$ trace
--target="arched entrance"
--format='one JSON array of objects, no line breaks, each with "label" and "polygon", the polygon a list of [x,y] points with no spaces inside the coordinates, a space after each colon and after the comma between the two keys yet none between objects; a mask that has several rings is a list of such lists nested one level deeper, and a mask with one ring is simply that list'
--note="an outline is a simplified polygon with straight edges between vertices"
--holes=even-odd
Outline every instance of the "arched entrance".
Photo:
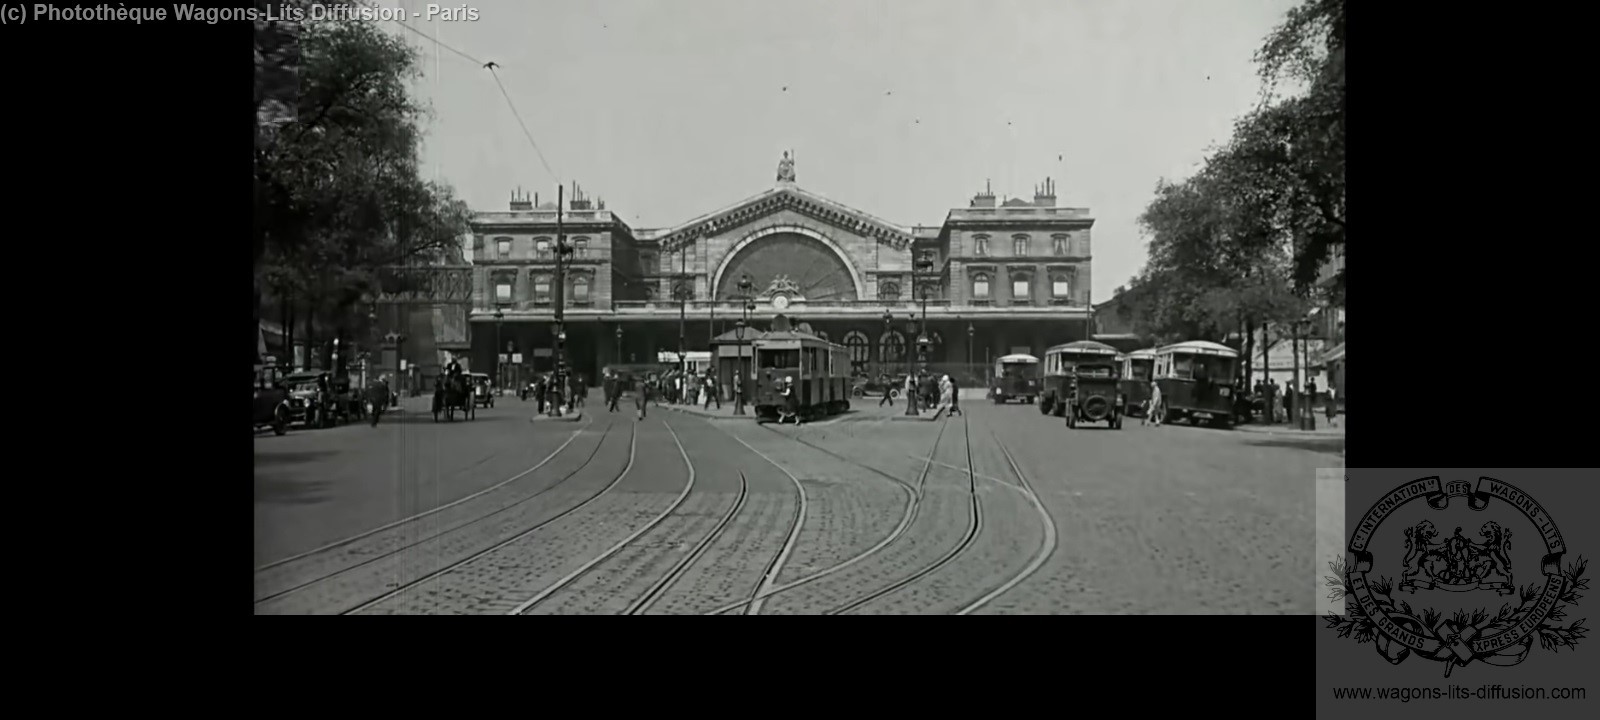
[{"label": "arched entrance", "polygon": [[716,275],[716,299],[735,299],[741,294],[738,285],[741,277],[748,274],[753,285],[752,292],[758,295],[767,289],[773,280],[781,276],[793,281],[798,287],[800,297],[813,302],[851,301],[862,297],[861,280],[847,257],[834,245],[812,230],[798,227],[775,227],[752,233],[734,247],[725,258]]}]

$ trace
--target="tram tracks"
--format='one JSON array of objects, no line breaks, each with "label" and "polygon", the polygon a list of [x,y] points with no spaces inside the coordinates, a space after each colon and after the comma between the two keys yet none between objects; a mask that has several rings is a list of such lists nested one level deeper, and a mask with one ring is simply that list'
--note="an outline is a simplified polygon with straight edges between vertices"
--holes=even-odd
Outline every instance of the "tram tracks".
[{"label": "tram tracks", "polygon": [[[980,478],[994,482],[1020,494],[1039,516],[1043,529],[1042,543],[1028,563],[974,600],[964,601],[953,613],[959,615],[970,614],[988,605],[1032,576],[1046,563],[1056,547],[1058,530],[1027,478],[1004,443],[990,430],[990,436],[1006,462],[1016,484],[979,473],[973,455],[971,432],[963,418],[965,468],[936,460],[938,449],[949,421],[941,425],[931,450],[922,460],[923,465],[915,484],[909,484],[869,464],[847,457],[795,435],[773,432],[844,462],[890,479],[910,491],[910,500],[901,521],[888,537],[844,562],[769,590],[763,599],[800,587],[864,562],[880,559],[885,549],[904,536],[923,509],[929,471],[936,465],[964,474],[968,520],[967,527],[955,545],[913,573],[843,604],[828,609],[820,614],[848,614],[880,599],[929,579],[968,555],[983,534],[983,502],[976,483]],[[751,603],[744,601],[723,606],[705,614],[729,614]]]},{"label": "tram tracks", "polygon": [[[613,428],[608,424],[588,454],[577,467],[550,484],[514,501],[497,507],[416,539],[407,539],[394,546],[375,552],[352,563],[341,565],[327,572],[318,573],[309,579],[290,581],[289,586],[263,594],[254,600],[254,605],[258,613],[297,594],[339,579],[345,576],[495,518],[520,507],[560,487],[590,463]],[[348,549],[349,557],[358,557],[360,548],[350,548],[359,542],[428,518],[499,490],[538,471],[553,461],[594,424],[590,421],[571,433],[567,439],[535,465],[499,483],[449,503],[311,550],[261,566],[255,570],[259,582],[262,576],[280,568],[289,569],[290,564],[323,558],[335,559],[328,553]]]},{"label": "tram tracks", "polygon": [[[520,531],[490,546],[474,552],[396,587],[355,607],[338,614],[355,614],[380,604],[434,579],[459,571],[474,562],[492,555],[496,552],[531,535],[539,530],[573,514],[594,503],[609,492],[628,475],[635,463],[638,436],[637,423],[630,425],[629,451],[627,463],[619,474],[598,491],[579,503]],[[598,443],[595,452],[590,455],[583,465],[572,473],[569,478],[587,466],[599,449]]]},{"label": "tram tracks", "polygon": [[[923,489],[932,464],[932,450],[915,483],[907,483],[894,475],[843,456],[833,451],[800,438],[762,426],[767,431],[823,453],[842,462],[862,468],[888,479],[906,492],[907,502],[901,519],[889,535],[864,551],[833,566],[784,584],[770,587],[764,593],[759,586],[749,599],[716,608],[703,614],[710,615],[726,614],[744,608],[747,614],[755,614],[748,609],[769,597],[803,586],[847,569],[870,558],[899,539],[914,522],[921,507]],[[798,483],[790,471],[767,456],[758,452],[758,454]],[[947,426],[942,423],[932,447],[936,448]]]},{"label": "tram tracks", "polygon": [[[932,563],[906,577],[880,588],[844,605],[822,613],[826,615],[839,615],[855,610],[934,574],[964,553],[977,538],[983,527],[983,517],[980,497],[976,487],[977,473],[972,457],[969,426],[964,418],[961,426],[968,469],[967,486],[969,517],[967,528],[957,545],[948,550]],[[933,452],[929,454],[931,465]]]},{"label": "tram tracks", "polygon": [[[672,428],[670,422],[662,421],[671,436],[687,468],[687,480],[683,489],[668,507],[644,525],[606,550],[513,608],[506,615],[523,615],[536,606],[554,596],[578,579],[612,558],[636,541],[650,532],[675,513],[681,507],[695,487],[697,474],[694,465],[676,432]],[[643,596],[628,608],[623,614],[637,614],[650,605],[688,568],[721,533],[743,504],[747,484],[741,472],[741,490],[734,504],[708,535],[698,543],[695,549],[676,565]]]}]

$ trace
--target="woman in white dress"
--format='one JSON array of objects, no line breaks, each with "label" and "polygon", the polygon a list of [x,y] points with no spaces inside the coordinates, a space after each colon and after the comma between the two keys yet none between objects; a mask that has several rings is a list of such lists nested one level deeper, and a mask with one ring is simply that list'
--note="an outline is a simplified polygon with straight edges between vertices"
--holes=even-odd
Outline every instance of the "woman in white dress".
[{"label": "woman in white dress", "polygon": [[951,406],[953,399],[953,386],[950,378],[947,374],[942,376],[939,384],[940,392],[940,406],[945,407]]}]

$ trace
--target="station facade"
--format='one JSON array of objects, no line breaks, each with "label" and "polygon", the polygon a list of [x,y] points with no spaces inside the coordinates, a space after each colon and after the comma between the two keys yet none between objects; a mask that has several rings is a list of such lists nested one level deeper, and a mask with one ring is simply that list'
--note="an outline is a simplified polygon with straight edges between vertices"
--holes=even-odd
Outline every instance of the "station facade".
[{"label": "station facade", "polygon": [[[1031,199],[998,200],[987,187],[963,207],[950,210],[940,225],[900,225],[801,188],[788,158],[780,162],[775,185],[740,202],[666,229],[635,228],[575,186],[561,213],[560,231],[575,250],[565,263],[565,350],[573,371],[595,379],[606,365],[653,363],[660,352],[680,349],[705,351],[713,337],[734,329],[751,301],[750,326],[763,330],[778,313],[849,349],[853,369],[870,375],[903,373],[918,357],[916,342],[926,293],[927,366],[937,372],[961,372],[971,383],[994,358],[1019,351],[1039,356],[1050,345],[1084,339],[1089,328],[1093,219],[1086,209],[1057,207],[1053,181],[1046,179]],[[476,212],[472,223],[471,362],[475,370],[501,373],[505,382],[553,367],[556,204],[515,193],[507,210]],[[919,258],[928,272],[917,273]]]}]

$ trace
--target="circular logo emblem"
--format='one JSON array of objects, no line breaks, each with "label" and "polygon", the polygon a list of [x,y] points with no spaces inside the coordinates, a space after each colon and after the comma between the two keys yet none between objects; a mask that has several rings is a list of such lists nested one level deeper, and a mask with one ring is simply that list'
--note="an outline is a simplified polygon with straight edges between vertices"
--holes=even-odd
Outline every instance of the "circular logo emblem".
[{"label": "circular logo emblem", "polygon": [[786,309],[789,305],[789,300],[785,295],[774,295],[771,301],[773,306],[780,311]]},{"label": "circular logo emblem", "polygon": [[[1576,603],[1588,581],[1580,578],[1584,564],[1581,560],[1563,569],[1564,541],[1552,518],[1531,496],[1506,482],[1482,476],[1475,485],[1463,480],[1445,482],[1435,475],[1406,483],[1384,495],[1364,515],[1350,538],[1348,570],[1338,561],[1332,567],[1344,577],[1329,577],[1332,599],[1353,598],[1345,616],[1330,614],[1324,620],[1342,637],[1354,636],[1359,643],[1371,640],[1389,663],[1398,664],[1413,654],[1446,664],[1445,675],[1476,660],[1494,666],[1513,666],[1525,659],[1536,636],[1542,647],[1574,646],[1585,632],[1580,619],[1565,627],[1554,624],[1565,616],[1563,607]],[[1492,518],[1511,519],[1513,510],[1531,523],[1544,547],[1538,582],[1520,587],[1515,584],[1510,554],[1512,532]],[[1506,603],[1498,610],[1455,611],[1449,617],[1435,609],[1411,606],[1401,593],[1414,597],[1418,589],[1451,592],[1488,591],[1500,596],[1515,596],[1516,605]],[[1423,500],[1431,516],[1403,529],[1404,553],[1387,553],[1381,563],[1371,544],[1377,531],[1394,512],[1416,500]],[[1472,518],[1461,517],[1460,506],[1450,515],[1444,514],[1454,498],[1464,498]],[[1398,580],[1378,573],[1380,567],[1399,571]],[[1455,530],[1446,536],[1433,521]],[[1476,538],[1463,530],[1477,524]],[[1492,508],[1504,510],[1500,514],[1483,512]]]}]

